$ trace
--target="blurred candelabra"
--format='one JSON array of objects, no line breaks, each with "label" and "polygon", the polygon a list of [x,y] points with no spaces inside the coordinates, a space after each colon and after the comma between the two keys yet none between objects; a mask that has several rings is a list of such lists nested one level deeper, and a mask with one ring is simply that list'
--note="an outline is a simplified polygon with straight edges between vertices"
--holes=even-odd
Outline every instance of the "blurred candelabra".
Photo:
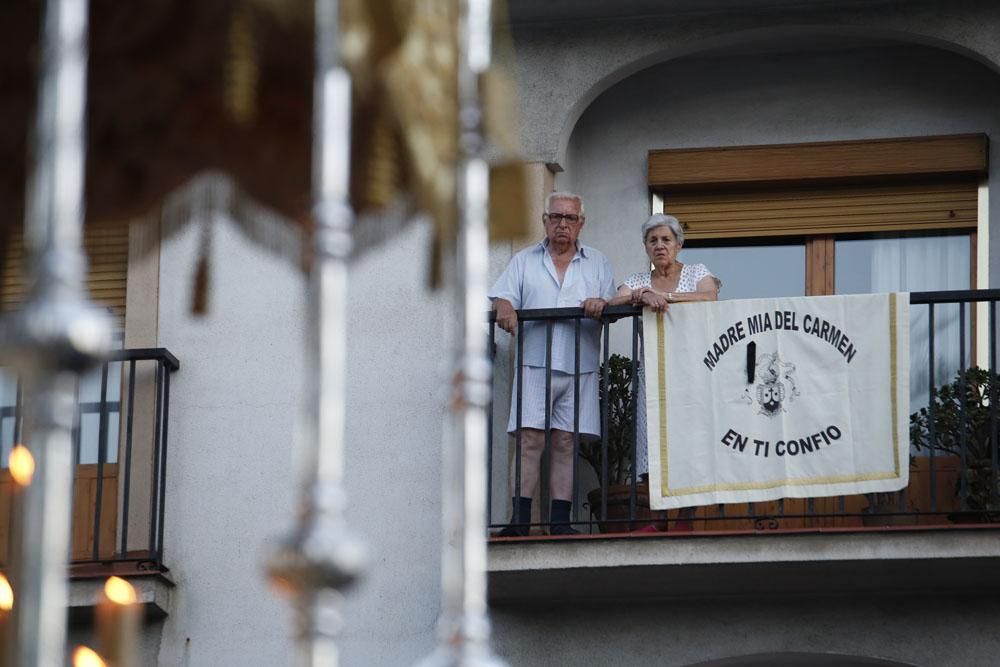
[{"label": "blurred candelabra", "polygon": [[80,372],[98,360],[110,347],[110,323],[105,315],[88,303],[84,295],[85,260],[81,248],[83,216],[84,141],[88,0],[47,0],[41,40],[41,68],[34,140],[34,159],[29,185],[25,232],[29,295],[22,309],[2,322],[0,341],[4,365],[13,367],[24,380],[26,391],[25,443],[36,465],[24,492],[17,522],[21,528],[11,546],[10,568],[11,616],[2,650],[6,664],[21,667],[57,667],[64,664],[68,593],[67,572],[70,532],[72,473],[72,431],[75,414],[75,391]]},{"label": "blurred candelabra", "polygon": [[421,667],[500,667],[506,664],[491,652],[487,597],[486,503],[487,409],[490,398],[492,370],[481,325],[483,306],[487,301],[488,233],[490,185],[490,168],[485,158],[484,117],[481,86],[491,60],[491,0],[460,0],[458,31],[458,92],[457,231],[457,243],[451,273],[453,302],[457,316],[452,334],[453,384],[446,418],[443,457],[442,611],[438,623],[439,643],[434,652],[420,663]]},{"label": "blurred candelabra", "polygon": [[315,0],[316,47],[313,165],[314,206],[313,257],[308,289],[307,406],[302,432],[307,474],[303,484],[298,526],[270,562],[271,581],[294,597],[298,627],[297,665],[331,667],[340,663],[336,640],[341,628],[342,593],[360,574],[366,557],[359,541],[348,531],[344,515],[343,466],[344,462],[348,261],[351,251],[352,211],[348,200],[350,153],[350,77],[339,64],[337,1]]}]

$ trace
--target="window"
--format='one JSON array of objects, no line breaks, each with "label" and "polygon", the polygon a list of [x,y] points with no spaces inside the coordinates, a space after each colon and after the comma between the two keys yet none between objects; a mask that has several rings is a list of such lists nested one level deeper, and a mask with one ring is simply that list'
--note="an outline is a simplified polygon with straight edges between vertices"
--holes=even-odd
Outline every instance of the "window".
[{"label": "window", "polygon": [[[892,289],[931,289],[914,283],[918,273],[937,285],[932,289],[969,288],[978,208],[978,184],[968,181],[953,182],[857,186],[833,186],[800,188],[730,189],[688,192],[665,192],[654,200],[654,206],[678,217],[685,229],[686,240],[682,262],[703,261],[724,281],[724,297],[814,295],[868,291],[860,284],[871,279],[871,263],[862,268],[864,252],[876,252],[883,273],[896,271],[888,263],[910,259],[912,279]],[[950,253],[960,252],[964,259],[961,268],[949,254],[949,278],[923,273],[916,268],[918,245],[928,252],[942,251],[943,245],[930,238],[951,238],[947,245]],[[778,289],[775,276],[780,273],[785,284]],[[876,282],[890,284],[879,273]],[[958,283],[954,277],[956,271],[962,274]],[[876,285],[875,291],[889,290]],[[897,246],[888,240],[899,239]]]},{"label": "window", "polygon": [[[76,464],[74,487],[74,522],[72,542],[72,557],[77,560],[95,557],[109,558],[115,546],[117,525],[118,464],[121,434],[123,363],[110,362],[91,370],[80,379],[78,390],[78,421],[74,430],[73,445]],[[86,283],[90,298],[107,309],[112,319],[114,347],[123,348],[129,251],[129,226],[125,224],[98,224],[85,226],[83,244],[88,260]],[[17,376],[0,368],[0,498],[8,493],[11,482],[6,468],[11,449],[23,438],[23,405],[25,398]],[[8,241],[0,278],[0,305],[5,313],[17,310],[27,297],[27,287],[22,278],[25,260],[22,234],[14,233]],[[0,561],[6,560],[6,542],[9,516],[0,516]],[[95,520],[98,504],[102,507],[99,520]],[[94,500],[96,492],[102,496],[103,504]]]},{"label": "window", "polygon": [[685,245],[679,260],[685,263],[703,263],[722,281],[723,297],[729,299],[780,297],[805,295],[806,246],[804,242],[775,243],[752,245],[700,245],[697,241]]}]

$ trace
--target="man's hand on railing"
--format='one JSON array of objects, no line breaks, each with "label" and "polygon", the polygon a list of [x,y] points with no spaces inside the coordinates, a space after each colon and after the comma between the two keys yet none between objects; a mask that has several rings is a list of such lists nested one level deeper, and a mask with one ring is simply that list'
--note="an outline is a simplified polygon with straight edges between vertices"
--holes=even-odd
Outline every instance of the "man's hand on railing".
[{"label": "man's hand on railing", "polygon": [[589,298],[584,300],[581,305],[584,311],[586,317],[594,319],[600,319],[607,301],[601,298]]},{"label": "man's hand on railing", "polygon": [[499,298],[494,301],[494,305],[496,313],[496,321],[500,328],[512,335],[516,333],[518,318],[517,313],[513,306],[508,300]]}]

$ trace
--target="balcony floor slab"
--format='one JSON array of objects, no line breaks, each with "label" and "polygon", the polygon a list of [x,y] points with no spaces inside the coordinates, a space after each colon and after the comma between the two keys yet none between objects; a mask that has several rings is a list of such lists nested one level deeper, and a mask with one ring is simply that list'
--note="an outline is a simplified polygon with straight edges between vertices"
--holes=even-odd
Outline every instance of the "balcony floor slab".
[{"label": "balcony floor slab", "polygon": [[741,597],[856,594],[889,595],[919,591],[923,594],[1000,593],[1000,532],[993,529],[946,528],[934,530],[883,530],[858,532],[731,535],[644,535],[493,541],[489,546],[489,598],[493,605],[542,605],[598,599]]}]

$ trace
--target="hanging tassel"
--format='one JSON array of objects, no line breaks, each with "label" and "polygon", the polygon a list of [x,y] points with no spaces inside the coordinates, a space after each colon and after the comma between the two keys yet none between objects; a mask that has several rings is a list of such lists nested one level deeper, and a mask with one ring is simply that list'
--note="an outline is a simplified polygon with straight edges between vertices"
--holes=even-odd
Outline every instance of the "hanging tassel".
[{"label": "hanging tassel", "polygon": [[204,316],[207,312],[209,273],[208,258],[203,254],[199,258],[197,268],[194,279],[191,310],[193,315]]},{"label": "hanging tassel", "polygon": [[198,261],[193,283],[192,301],[191,310],[192,314],[200,317],[206,315],[208,310],[208,295],[210,284],[210,270],[209,263],[211,255],[212,231],[214,217],[213,213],[206,209],[200,217],[202,226]]}]

